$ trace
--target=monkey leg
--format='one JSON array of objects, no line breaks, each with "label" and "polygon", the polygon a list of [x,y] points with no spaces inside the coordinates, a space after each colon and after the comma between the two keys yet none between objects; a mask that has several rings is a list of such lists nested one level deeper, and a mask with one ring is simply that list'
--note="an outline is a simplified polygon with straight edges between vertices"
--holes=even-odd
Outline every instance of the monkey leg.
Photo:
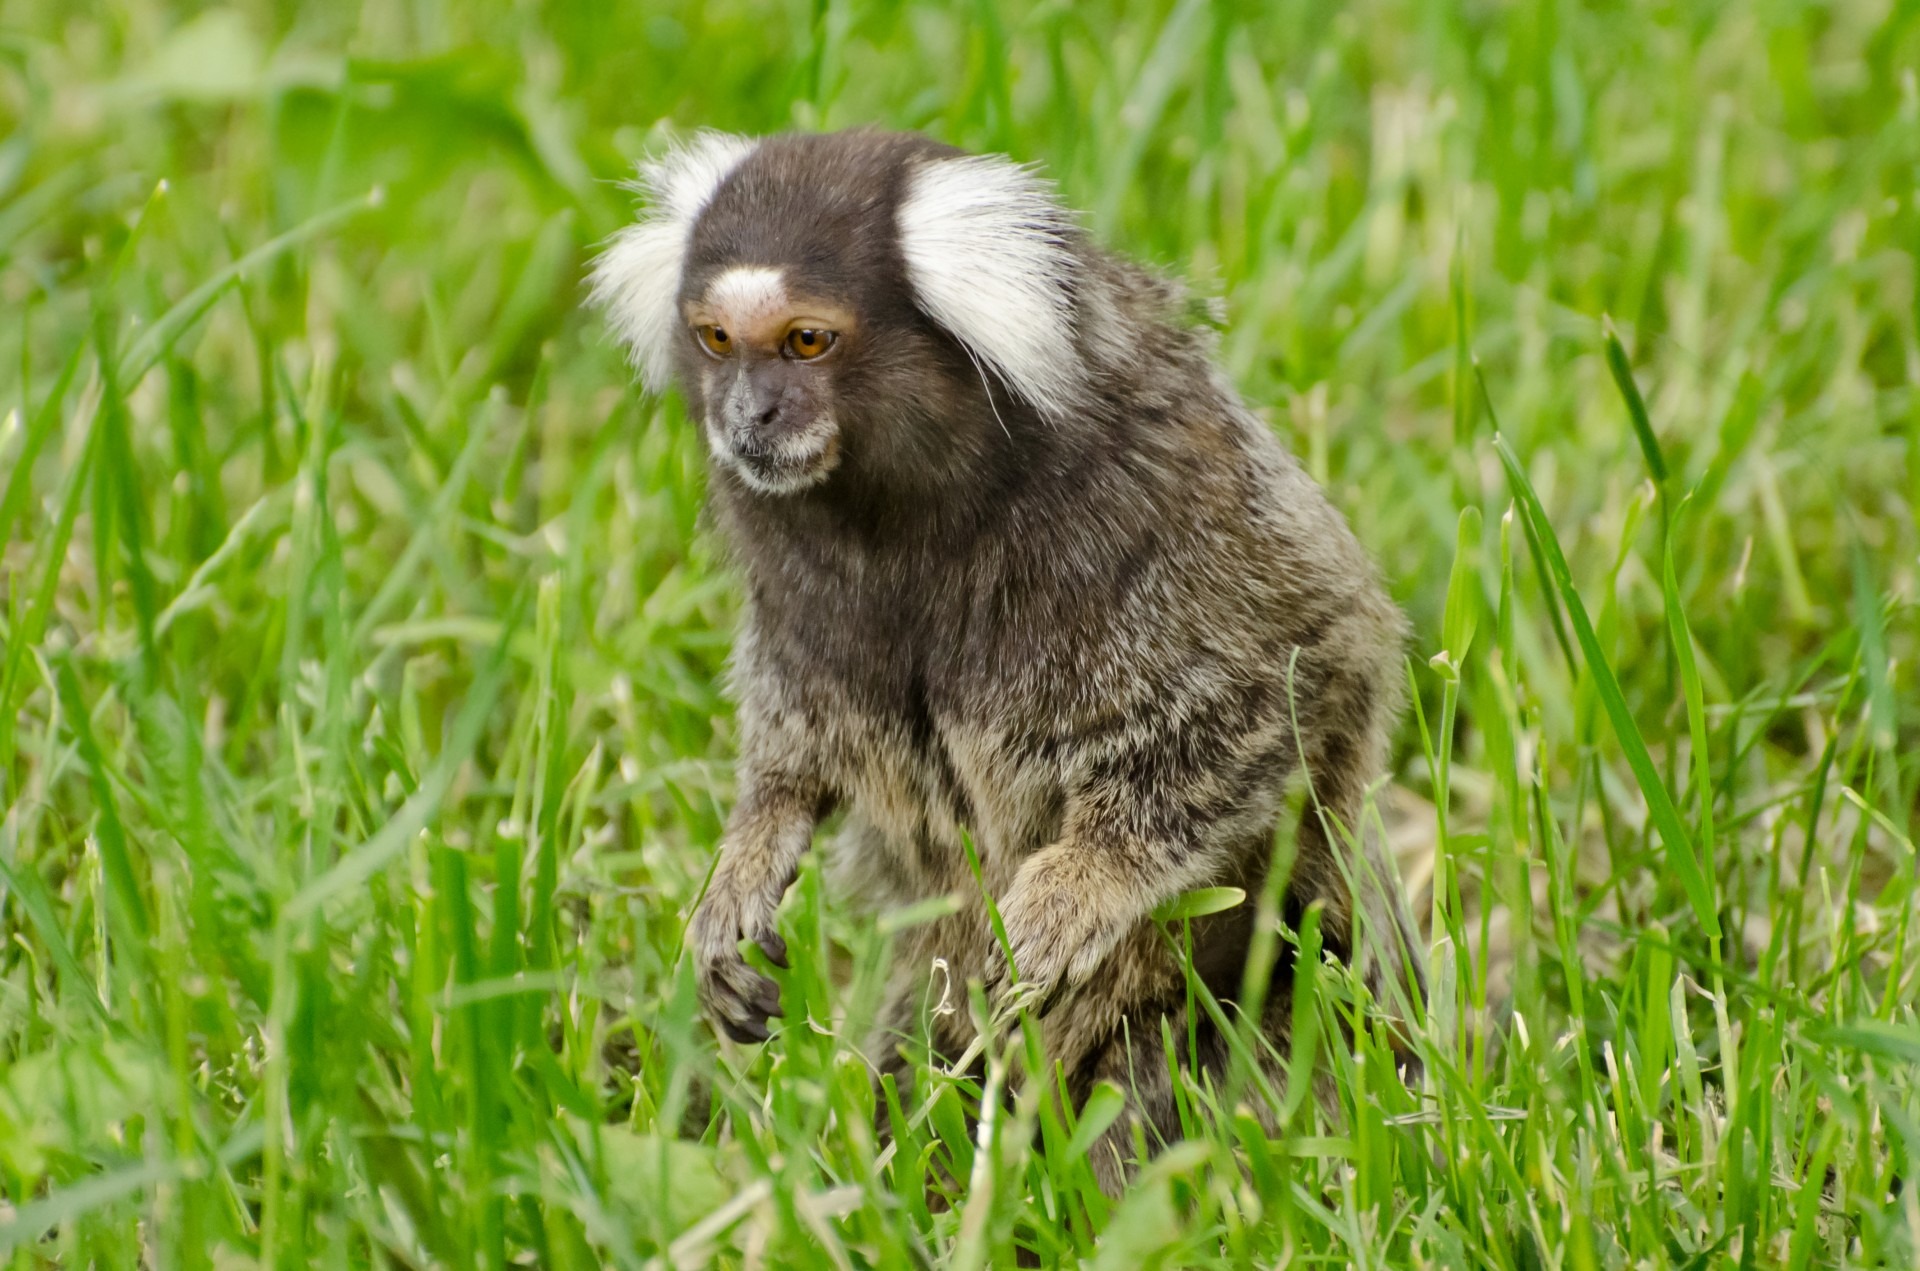
[{"label": "monkey leg", "polygon": [[1368,813],[1367,785],[1386,768],[1387,731],[1398,696],[1384,691],[1385,671],[1337,664],[1320,672],[1312,717],[1302,720],[1302,759],[1309,793],[1299,821],[1294,867],[1288,882],[1288,913],[1299,914],[1316,901],[1323,903],[1322,945],[1360,976],[1378,1002],[1409,1019],[1414,1006],[1408,995],[1424,997],[1426,986],[1424,943],[1412,921],[1400,880]]},{"label": "monkey leg", "polygon": [[[1184,1001],[1174,1005],[1142,1007],[1125,1015],[1104,1044],[1088,1054],[1068,1088],[1081,1103],[1101,1081],[1114,1083],[1126,1096],[1125,1110],[1096,1140],[1088,1159],[1100,1187],[1109,1197],[1118,1195],[1138,1170],[1141,1139],[1148,1157],[1186,1137],[1174,1083],[1189,1074],[1201,1086],[1224,1092],[1233,1067],[1230,1044],[1204,1008],[1196,1006],[1191,1017]],[[1286,1062],[1276,1056],[1287,1053],[1286,993],[1263,1013],[1263,1030],[1272,1046],[1258,1048],[1254,1060],[1268,1083],[1277,1091],[1286,1088]],[[1274,1112],[1263,1098],[1252,1097],[1246,1101],[1270,1134],[1277,1129]],[[1174,1053],[1169,1055],[1165,1037],[1171,1035]]]}]

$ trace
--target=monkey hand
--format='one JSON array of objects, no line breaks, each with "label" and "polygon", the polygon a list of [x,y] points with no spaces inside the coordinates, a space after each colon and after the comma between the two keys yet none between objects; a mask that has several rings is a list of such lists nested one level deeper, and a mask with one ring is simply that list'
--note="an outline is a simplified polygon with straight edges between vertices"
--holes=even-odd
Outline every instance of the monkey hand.
[{"label": "monkey hand", "polygon": [[748,964],[738,947],[744,939],[757,944],[772,964],[786,968],[786,944],[775,928],[775,912],[790,880],[766,872],[731,868],[730,854],[724,849],[704,898],[688,927],[688,947],[694,962],[699,997],[706,1014],[718,1029],[735,1042],[759,1042],[769,1037],[768,1020],[781,1014],[778,984]]},{"label": "monkey hand", "polygon": [[[1031,856],[1021,867],[999,907],[1013,964],[1022,983],[1031,984],[1044,1003],[1054,1000],[1058,994],[1085,984],[1124,935],[1128,925],[1118,914],[1128,893],[1093,851],[1064,841]],[[1011,987],[1006,959],[996,944],[987,957],[986,985],[990,999],[1004,999]]]}]

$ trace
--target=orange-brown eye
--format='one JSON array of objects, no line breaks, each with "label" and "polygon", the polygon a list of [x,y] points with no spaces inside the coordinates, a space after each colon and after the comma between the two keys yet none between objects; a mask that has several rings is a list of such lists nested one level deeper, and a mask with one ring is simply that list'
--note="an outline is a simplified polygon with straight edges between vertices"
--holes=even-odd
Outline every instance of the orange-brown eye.
[{"label": "orange-brown eye", "polygon": [[695,328],[696,335],[706,350],[716,357],[730,357],[734,349],[730,334],[723,328],[715,325],[704,325]]},{"label": "orange-brown eye", "polygon": [[835,344],[836,334],[828,330],[809,328],[794,328],[789,331],[785,340],[785,353],[791,358],[797,360],[813,360],[823,355]]}]

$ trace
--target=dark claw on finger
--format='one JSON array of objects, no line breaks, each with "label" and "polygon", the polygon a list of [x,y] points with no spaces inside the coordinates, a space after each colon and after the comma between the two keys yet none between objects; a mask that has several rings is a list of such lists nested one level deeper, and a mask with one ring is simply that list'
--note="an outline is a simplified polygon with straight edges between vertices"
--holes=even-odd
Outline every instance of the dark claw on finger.
[{"label": "dark claw on finger", "polygon": [[756,985],[752,999],[752,1007],[761,1014],[769,1016],[781,1016],[780,992],[778,984],[769,979],[763,979]]},{"label": "dark claw on finger", "polygon": [[756,942],[771,964],[783,970],[789,969],[787,945],[783,937],[776,932],[769,930],[758,937]]},{"label": "dark claw on finger", "polygon": [[757,1043],[766,1041],[770,1035],[766,1022],[762,1020],[750,1020],[742,1022],[720,1017],[715,1021],[726,1036],[736,1043]]}]

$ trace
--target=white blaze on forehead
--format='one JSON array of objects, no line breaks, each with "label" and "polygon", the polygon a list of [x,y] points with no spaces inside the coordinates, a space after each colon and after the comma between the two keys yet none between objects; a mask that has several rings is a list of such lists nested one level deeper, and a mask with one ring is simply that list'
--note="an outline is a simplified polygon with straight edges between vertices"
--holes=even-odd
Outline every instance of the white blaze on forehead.
[{"label": "white blaze on forehead", "polygon": [[702,305],[723,327],[746,334],[772,321],[785,318],[790,305],[783,271],[763,266],[737,266],[727,270],[714,279],[704,292]]},{"label": "white blaze on forehead", "polygon": [[642,165],[635,186],[646,199],[649,208],[639,221],[616,235],[595,262],[591,274],[592,301],[604,311],[648,389],[658,392],[669,383],[672,342],[681,325],[677,302],[688,242],[694,223],[721,184],[758,144],[750,139],[718,133],[702,133],[690,143]]}]

